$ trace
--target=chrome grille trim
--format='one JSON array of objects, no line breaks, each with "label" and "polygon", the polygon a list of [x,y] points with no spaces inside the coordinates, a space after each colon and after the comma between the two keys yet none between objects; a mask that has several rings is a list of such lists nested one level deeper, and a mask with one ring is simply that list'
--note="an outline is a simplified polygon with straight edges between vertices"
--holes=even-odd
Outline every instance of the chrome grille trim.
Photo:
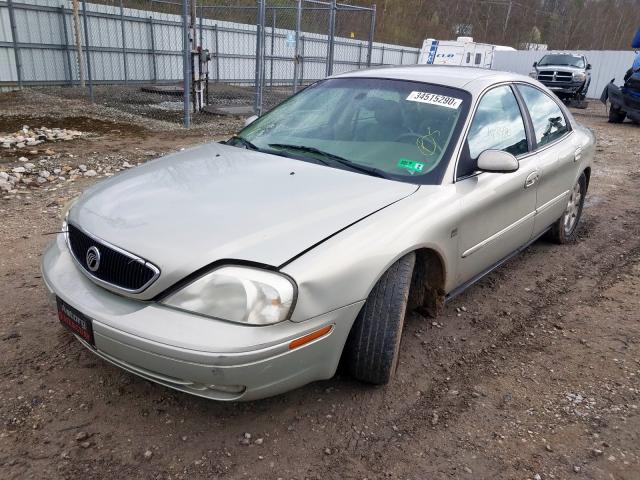
[{"label": "chrome grille trim", "polygon": [[[65,236],[67,245],[72,258],[82,273],[95,283],[109,289],[124,293],[133,294],[141,293],[157,280],[161,273],[159,268],[150,262],[134,254],[114,245],[109,242],[87,232],[83,229],[74,224],[67,223],[67,232]],[[137,289],[127,288],[117,284],[101,279],[88,270],[85,266],[82,260],[78,258],[71,244],[71,232],[68,227],[74,228],[100,246],[105,247],[138,263],[150,269],[153,273],[152,277],[145,283]]]}]

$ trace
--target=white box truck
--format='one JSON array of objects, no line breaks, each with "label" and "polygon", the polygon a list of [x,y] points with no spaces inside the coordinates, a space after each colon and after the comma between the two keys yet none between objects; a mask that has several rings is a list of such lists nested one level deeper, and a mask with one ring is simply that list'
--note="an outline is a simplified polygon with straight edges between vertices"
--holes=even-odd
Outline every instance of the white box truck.
[{"label": "white box truck", "polygon": [[465,66],[490,69],[491,67],[495,50],[516,50],[509,47],[474,42],[472,37],[458,37],[457,40],[441,41],[430,38],[424,40],[418,62],[420,64],[447,65]]}]

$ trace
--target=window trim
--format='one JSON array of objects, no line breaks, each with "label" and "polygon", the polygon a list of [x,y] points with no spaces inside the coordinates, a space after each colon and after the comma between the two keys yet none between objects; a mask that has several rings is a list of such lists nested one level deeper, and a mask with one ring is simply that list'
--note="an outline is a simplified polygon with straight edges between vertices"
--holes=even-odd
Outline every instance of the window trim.
[{"label": "window trim", "polygon": [[524,127],[529,151],[514,157],[519,161],[534,153],[533,149],[535,138],[531,137],[532,127],[527,121],[530,121],[528,109],[523,110],[523,106],[518,95],[515,88],[514,82],[504,82],[490,86],[485,89],[475,103],[473,111],[468,113],[469,117],[468,124],[464,134],[456,160],[454,168],[454,183],[476,176],[484,172],[477,170],[470,174],[462,176],[458,176],[458,168],[465,148],[464,147],[468,140],[470,130],[479,106],[486,95],[494,89],[505,87],[509,88],[514,96],[520,112]]}]

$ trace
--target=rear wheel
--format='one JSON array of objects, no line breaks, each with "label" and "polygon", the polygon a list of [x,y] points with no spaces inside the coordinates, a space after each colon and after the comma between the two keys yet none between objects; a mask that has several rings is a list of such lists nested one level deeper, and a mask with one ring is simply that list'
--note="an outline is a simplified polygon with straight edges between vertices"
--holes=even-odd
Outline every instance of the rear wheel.
[{"label": "rear wheel", "polygon": [[561,218],[553,225],[550,233],[552,240],[558,243],[563,244],[575,241],[577,228],[581,217],[586,193],[586,176],[583,172],[571,191],[566,209]]},{"label": "rear wheel", "polygon": [[609,123],[623,123],[626,117],[626,112],[614,107],[615,106],[611,105],[609,111]]},{"label": "rear wheel", "polygon": [[399,349],[413,271],[415,263],[415,254],[411,253],[401,258],[386,271],[373,288],[359,314],[349,335],[345,351],[347,367],[352,376],[361,381],[374,384],[386,384],[394,374],[397,367]]}]

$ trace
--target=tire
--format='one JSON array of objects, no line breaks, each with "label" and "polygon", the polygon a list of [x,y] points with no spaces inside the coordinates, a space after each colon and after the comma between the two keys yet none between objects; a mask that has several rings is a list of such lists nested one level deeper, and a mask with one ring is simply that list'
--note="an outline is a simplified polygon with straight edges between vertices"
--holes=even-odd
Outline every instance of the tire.
[{"label": "tire", "polygon": [[346,367],[353,377],[363,382],[380,385],[387,383],[394,374],[397,368],[399,349],[413,271],[415,263],[415,254],[411,253],[401,258],[386,271],[375,285],[357,317],[349,335],[346,346]]},{"label": "tire", "polygon": [[566,244],[575,241],[577,229],[581,217],[586,193],[586,174],[583,172],[578,179],[571,192],[567,207],[565,211],[558,221],[553,225],[550,232],[550,236],[553,241],[559,244]]},{"label": "tire", "polygon": [[623,111],[619,109],[615,109],[612,104],[609,110],[609,114],[608,119],[609,123],[623,123],[626,117],[626,112]]}]

